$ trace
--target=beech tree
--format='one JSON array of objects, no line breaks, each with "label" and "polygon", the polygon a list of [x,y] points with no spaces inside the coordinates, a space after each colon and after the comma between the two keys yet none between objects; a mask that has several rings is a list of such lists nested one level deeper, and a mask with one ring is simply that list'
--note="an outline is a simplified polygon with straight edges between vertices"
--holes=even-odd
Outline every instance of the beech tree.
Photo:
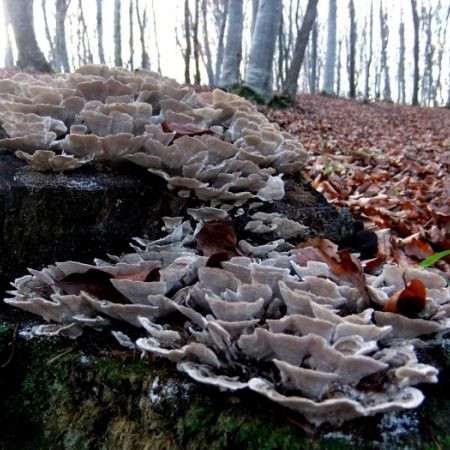
[{"label": "beech tree", "polygon": [[328,6],[327,37],[327,42],[326,57],[324,79],[323,91],[327,93],[334,93],[334,82],[336,66],[336,53],[337,9],[336,0],[329,0]]},{"label": "beech tree", "polygon": [[114,5],[114,64],[119,67],[123,65],[122,56],[121,33],[121,0],[115,0]]},{"label": "beech tree", "polygon": [[70,0],[56,0],[56,24],[55,47],[55,54],[56,58],[54,63],[57,71],[63,71],[67,73],[70,72],[70,69],[68,56],[66,43],[65,22],[68,8],[70,4]]},{"label": "beech tree", "polygon": [[389,38],[389,33],[387,21],[387,14],[384,10],[383,3],[384,2],[380,1],[380,9],[379,13],[380,25],[381,51],[381,69],[384,74],[384,80],[383,99],[386,101],[391,101],[391,93],[389,71],[387,51],[388,40]]},{"label": "beech tree", "polygon": [[272,70],[276,41],[277,34],[282,11],[282,0],[259,0],[259,3],[255,25],[253,33],[248,65],[245,75],[244,84],[262,97],[265,102],[271,101],[273,94],[273,85]]},{"label": "beech tree", "polygon": [[103,43],[103,12],[102,8],[103,4],[103,0],[96,0],[96,6],[97,10],[96,13],[97,35],[98,53],[99,57],[99,61],[101,64],[105,64],[104,50]]},{"label": "beech tree", "polygon": [[307,47],[310,33],[314,25],[317,11],[317,6],[318,0],[308,0],[308,2],[304,18],[300,30],[297,35],[293,56],[287,75],[285,84],[283,88],[283,94],[288,97],[291,101],[295,101],[298,85],[298,79],[306,48]]},{"label": "beech tree", "polygon": [[34,26],[33,7],[34,0],[5,0],[5,4],[7,13],[13,27],[16,44],[18,51],[18,58],[17,65],[22,69],[32,70],[44,72],[51,72],[51,67],[37,43]]},{"label": "beech tree", "polygon": [[348,46],[348,62],[349,84],[349,94],[350,98],[355,98],[356,96],[355,66],[356,54],[356,20],[354,4],[353,0],[349,0],[350,31],[349,35]]},{"label": "beech tree", "polygon": [[413,19],[414,31],[414,43],[413,54],[414,60],[413,83],[413,88],[412,105],[417,106],[419,102],[419,40],[420,26],[418,13],[417,8],[417,0],[411,0],[411,6]]},{"label": "beech tree", "polygon": [[229,0],[228,13],[228,21],[222,69],[221,71],[220,86],[225,88],[230,89],[236,86],[240,83],[240,66],[242,55],[242,50],[243,14],[243,0]]}]

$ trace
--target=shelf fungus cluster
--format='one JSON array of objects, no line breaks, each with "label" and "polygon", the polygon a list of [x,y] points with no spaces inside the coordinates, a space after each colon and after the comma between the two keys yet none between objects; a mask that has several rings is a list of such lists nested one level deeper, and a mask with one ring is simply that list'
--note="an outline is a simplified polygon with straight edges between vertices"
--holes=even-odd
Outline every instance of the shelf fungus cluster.
[{"label": "shelf fungus cluster", "polygon": [[[283,175],[300,170],[306,155],[301,145],[271,123],[245,99],[219,91],[198,93],[148,71],[128,72],[103,66],[80,67],[76,74],[34,77],[20,73],[9,80],[0,80],[0,122],[5,138],[0,140],[0,146],[11,148],[38,170],[64,171],[95,161],[132,161],[166,180],[169,188],[186,197],[194,194],[203,206],[187,210],[188,217],[165,218],[166,235],[153,242],[138,238],[133,242],[134,253],[86,264],[71,261],[59,262],[15,280],[6,303],[41,316],[50,323],[36,328],[38,334],[78,337],[85,328],[110,329],[121,345],[176,362],[178,368],[198,382],[233,391],[248,389],[304,415],[312,424],[339,423],[357,417],[417,407],[424,398],[416,384],[437,382],[437,369],[418,361],[415,348],[428,338],[450,331],[450,292],[445,280],[430,270],[386,265],[378,275],[366,276],[354,256],[325,241],[296,248],[289,242],[307,234],[304,226],[277,213],[262,212],[257,207],[284,198]],[[250,215],[244,231],[255,239],[251,242],[242,240],[237,243],[229,220],[243,213],[244,202]],[[127,336],[124,322],[141,330],[141,337],[135,340]]]},{"label": "shelf fungus cluster", "polygon": [[83,66],[72,74],[33,76],[21,73],[0,81],[0,125],[6,136],[0,140],[0,146],[15,150],[17,156],[29,162],[34,169],[59,171],[72,170],[90,162],[107,161],[113,164],[130,161],[165,179],[170,187],[177,190],[180,196],[190,196],[193,192],[199,200],[215,203],[226,201],[237,204],[242,203],[251,198],[258,198],[264,201],[281,199],[285,193],[281,175],[298,171],[304,164],[306,153],[301,144],[272,123],[251,104],[238,96],[220,91],[197,93],[151,71],[139,70],[132,72],[117,68],[113,69],[100,65]]},{"label": "shelf fungus cluster", "polygon": [[[443,278],[427,270],[386,265],[378,276],[366,276],[364,288],[371,299],[368,308],[361,294],[361,285],[348,277],[339,277],[328,263],[310,258],[312,247],[277,250],[283,246],[282,239],[259,247],[240,241],[237,245],[237,255],[211,268],[211,257],[200,254],[193,244],[199,239],[199,227],[194,231],[190,222],[171,218],[167,222],[168,236],[151,242],[139,238],[134,245],[136,252],[117,257],[111,256],[109,261],[96,260],[94,265],[71,262],[61,262],[17,279],[7,303],[37,314],[54,323],[40,326],[36,333],[78,336],[86,326],[98,329],[109,327],[121,345],[174,361],[179,369],[197,381],[225,390],[250,389],[275,402],[301,413],[311,422],[318,425],[324,422],[336,424],[356,417],[416,407],[423,401],[423,393],[413,385],[437,382],[438,370],[417,360],[415,348],[423,339],[450,330],[450,292]],[[426,288],[425,306],[412,318],[386,310],[391,298],[413,280]],[[142,329],[142,336],[134,342],[120,327],[120,320]],[[338,262],[340,255],[332,244],[326,241],[328,255]]]}]

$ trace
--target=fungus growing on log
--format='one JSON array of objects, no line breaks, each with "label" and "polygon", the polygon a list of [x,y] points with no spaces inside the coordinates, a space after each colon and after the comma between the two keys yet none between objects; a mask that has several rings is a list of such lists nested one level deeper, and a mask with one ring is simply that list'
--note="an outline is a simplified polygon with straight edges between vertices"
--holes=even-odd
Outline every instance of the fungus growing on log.
[{"label": "fungus growing on log", "polygon": [[[108,161],[116,165],[129,160],[167,181],[168,187],[184,197],[195,196],[201,206],[187,210],[189,217],[164,218],[165,236],[153,241],[135,237],[132,253],[89,264],[59,262],[15,280],[6,303],[34,313],[53,323],[39,326],[35,333],[76,337],[87,327],[99,330],[110,328],[121,345],[176,362],[177,368],[199,382],[227,390],[248,389],[303,414],[312,424],[339,423],[357,417],[417,407],[423,400],[423,393],[413,385],[437,382],[437,368],[418,362],[414,347],[420,339],[450,331],[450,291],[444,279],[429,270],[386,265],[378,275],[366,276],[357,260],[348,252],[339,252],[333,243],[321,239],[296,248],[291,241],[305,237],[308,228],[280,214],[260,211],[260,207],[284,197],[284,176],[300,170],[307,155],[301,145],[265,118],[253,105],[237,96],[217,90],[198,94],[150,71],[129,72],[104,66],[85,66],[74,74],[40,78],[19,75],[0,83],[1,124],[9,135],[0,144],[16,150],[38,170],[74,170],[77,162]],[[391,307],[393,296],[401,297],[407,283],[421,286],[421,307],[405,315]],[[252,212],[243,239],[236,239],[231,224],[242,206]],[[134,342],[120,329],[120,320],[139,328],[143,335]]]}]

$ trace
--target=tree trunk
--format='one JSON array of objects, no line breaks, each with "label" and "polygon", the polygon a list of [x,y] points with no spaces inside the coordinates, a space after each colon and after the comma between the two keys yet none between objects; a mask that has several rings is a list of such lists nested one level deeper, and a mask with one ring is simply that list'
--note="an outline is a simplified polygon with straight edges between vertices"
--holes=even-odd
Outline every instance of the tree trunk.
[{"label": "tree trunk", "polygon": [[[218,31],[216,57],[215,69],[214,82],[215,85],[219,85],[221,78],[221,71],[224,55],[224,41],[225,31],[228,14],[229,0],[223,0],[222,2],[214,2],[214,15],[217,29]],[[220,9],[220,4],[223,3],[223,10]]]},{"label": "tree trunk", "polygon": [[130,55],[129,64],[130,70],[134,70],[134,34],[133,27],[134,29],[133,10],[133,0],[130,0],[129,7],[129,47]]},{"label": "tree trunk", "polygon": [[34,27],[33,12],[33,0],[5,0],[5,5],[14,31],[15,39],[18,50],[18,58],[17,65],[22,69],[44,72],[51,72],[51,67],[45,58],[37,43]]},{"label": "tree trunk", "polygon": [[[154,40],[157,57],[157,70],[160,75],[161,73],[161,61],[157,31],[156,20],[156,15],[154,5],[154,0],[152,0],[151,3],[152,12],[153,22]],[[150,61],[148,64],[150,68]]]},{"label": "tree trunk", "polygon": [[349,49],[348,53],[349,57],[349,63],[348,67],[349,73],[349,94],[350,98],[355,98],[356,96],[355,68],[356,50],[356,23],[354,3],[353,0],[350,0],[349,3],[350,27],[349,44]]},{"label": "tree trunk", "polygon": [[7,68],[12,68],[14,65],[14,61],[11,41],[9,33],[9,28],[10,20],[8,16],[8,12],[6,8],[4,8],[4,15],[3,20],[5,40],[5,52],[4,67]]},{"label": "tree trunk", "polygon": [[283,94],[287,96],[291,101],[295,101],[298,84],[298,79],[306,48],[308,44],[309,36],[314,24],[316,16],[318,0],[308,0],[308,3],[302,25],[296,39],[293,57],[288,71],[285,85],[283,89]]},{"label": "tree trunk", "polygon": [[239,69],[242,55],[242,43],[243,21],[243,0],[229,0],[228,23],[226,41],[220,82],[220,86],[225,88],[230,89],[238,85],[240,81]]},{"label": "tree trunk", "polygon": [[245,76],[244,84],[260,96],[265,102],[269,102],[272,98],[273,94],[272,77],[272,68],[278,29],[282,11],[282,0],[260,0],[252,41],[247,70]]},{"label": "tree trunk", "polygon": [[193,38],[193,48],[195,69],[194,84],[200,85],[201,81],[200,70],[200,53],[201,49],[198,37],[199,19],[200,15],[199,14],[199,0],[195,0],[194,5],[194,19],[192,24]]},{"label": "tree trunk", "polygon": [[256,21],[259,5],[259,0],[251,0],[252,8],[252,13],[250,29],[250,35],[252,38],[255,27]]},{"label": "tree trunk", "polygon": [[405,52],[406,54],[405,45],[405,26],[402,20],[399,27],[399,39],[400,43],[399,54],[398,80],[398,102],[404,104],[406,100],[405,72]]},{"label": "tree trunk", "polygon": [[186,46],[184,54],[185,70],[184,76],[185,80],[185,84],[191,84],[190,73],[190,66],[191,50],[190,27],[190,17],[189,0],[185,0],[184,11],[184,30],[185,34]]},{"label": "tree trunk", "polygon": [[329,93],[334,93],[334,80],[336,61],[336,33],[337,25],[336,21],[337,17],[337,11],[336,0],[329,0],[329,4],[327,28],[327,48],[326,52],[325,75],[323,89],[324,92]]},{"label": "tree trunk", "polygon": [[150,65],[149,57],[146,49],[145,36],[145,30],[147,23],[147,5],[145,5],[142,14],[139,6],[139,0],[136,0],[136,15],[140,34],[141,54],[141,67],[148,69]]},{"label": "tree trunk", "polygon": [[56,59],[55,63],[57,71],[63,71],[67,73],[70,72],[70,68],[69,63],[66,43],[65,26],[65,20],[67,15],[67,11],[71,0],[56,0],[56,36],[55,40],[56,52]]},{"label": "tree trunk", "polygon": [[414,44],[413,53],[414,63],[413,82],[413,86],[412,105],[417,106],[419,102],[418,103],[419,83],[419,35],[420,31],[419,26],[419,18],[417,10],[417,0],[411,0],[411,4],[413,20],[414,30]]},{"label": "tree trunk", "polygon": [[364,95],[365,99],[370,99],[370,70],[372,62],[373,54],[373,0],[371,0],[370,10],[369,25],[369,44],[368,55],[366,56],[365,87],[365,91]]},{"label": "tree trunk", "polygon": [[121,34],[121,0],[115,0],[114,7],[114,56],[115,54],[114,62],[115,66],[119,67],[123,65],[122,58]]},{"label": "tree trunk", "polygon": [[311,56],[310,61],[310,93],[314,95],[317,91],[317,85],[318,85],[317,81],[318,47],[318,26],[316,21],[311,32],[310,53]]},{"label": "tree trunk", "polygon": [[97,12],[96,18],[97,26],[97,36],[98,48],[99,60],[101,64],[105,64],[104,50],[103,43],[103,21],[102,6],[103,0],[96,0]]},{"label": "tree trunk", "polygon": [[383,100],[387,101],[391,101],[391,93],[389,72],[387,52],[387,47],[388,43],[389,33],[387,21],[387,13],[384,11],[383,2],[380,2],[380,27],[381,49],[381,64],[384,75],[384,79]]},{"label": "tree trunk", "polygon": [[212,64],[212,57],[210,48],[208,26],[208,4],[207,0],[202,0],[202,26],[204,46],[204,54],[205,68],[207,73],[208,81],[209,86],[213,86],[214,82],[214,74]]}]

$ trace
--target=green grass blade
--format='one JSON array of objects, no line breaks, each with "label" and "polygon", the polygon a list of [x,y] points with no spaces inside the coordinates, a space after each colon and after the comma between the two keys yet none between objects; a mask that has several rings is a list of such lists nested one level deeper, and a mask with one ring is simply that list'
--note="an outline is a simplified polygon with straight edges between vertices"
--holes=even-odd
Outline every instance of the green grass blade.
[{"label": "green grass blade", "polygon": [[441,259],[449,255],[450,255],[450,249],[434,254],[420,262],[418,265],[421,267],[428,267],[434,264]]}]

